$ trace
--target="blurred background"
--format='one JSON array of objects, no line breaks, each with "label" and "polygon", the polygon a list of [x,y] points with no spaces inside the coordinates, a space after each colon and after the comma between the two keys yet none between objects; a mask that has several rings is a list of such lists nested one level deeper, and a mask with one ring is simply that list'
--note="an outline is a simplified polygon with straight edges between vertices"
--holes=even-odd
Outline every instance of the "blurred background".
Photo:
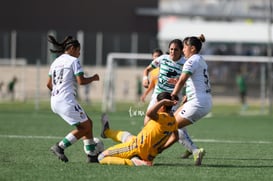
[{"label": "blurred background", "polygon": [[0,9],[0,68],[1,74],[0,78],[1,102],[11,101],[49,100],[49,92],[46,87],[47,76],[50,64],[55,57],[49,53],[50,45],[47,41],[48,34],[55,35],[59,41],[69,34],[80,40],[82,46],[81,59],[86,74],[91,75],[97,72],[101,78],[100,82],[95,82],[89,86],[81,86],[78,90],[80,100],[87,101],[103,101],[110,109],[113,101],[139,101],[138,88],[138,82],[142,75],[143,69],[151,62],[152,50],[159,47],[164,52],[168,51],[168,43],[173,39],[178,38],[182,40],[187,36],[198,36],[203,33],[207,39],[201,52],[208,62],[212,87],[212,92],[215,102],[240,104],[238,80],[242,77],[247,87],[247,103],[259,104],[262,111],[265,111],[265,106],[269,106],[269,113],[272,108],[272,6],[271,0],[172,0],[118,0],[114,1],[82,0],[78,1],[66,0],[55,1],[51,0],[44,1],[30,0],[21,1],[11,0],[4,0]]}]

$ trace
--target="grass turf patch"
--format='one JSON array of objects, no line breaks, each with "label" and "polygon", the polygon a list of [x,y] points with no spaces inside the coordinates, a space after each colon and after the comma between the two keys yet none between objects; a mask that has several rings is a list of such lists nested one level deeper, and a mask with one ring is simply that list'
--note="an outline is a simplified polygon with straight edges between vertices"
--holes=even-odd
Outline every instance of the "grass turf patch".
[{"label": "grass turf patch", "polygon": [[[35,180],[85,180],[89,179],[100,180],[116,180],[120,181],[135,180],[180,180],[184,179],[191,180],[272,180],[273,160],[271,152],[273,147],[272,138],[272,134],[273,120],[271,115],[248,115],[240,116],[240,106],[224,105],[215,105],[212,112],[212,116],[203,119],[194,125],[188,127],[189,134],[198,146],[205,148],[207,153],[204,158],[202,166],[198,167],[193,165],[193,159],[181,159],[180,156],[185,150],[181,145],[176,144],[161,154],[155,159],[153,167],[134,167],[109,165],[89,164],[86,163],[86,157],[83,151],[83,143],[80,141],[66,150],[66,153],[69,159],[69,163],[63,163],[57,159],[48,149],[74,128],[69,126],[60,118],[51,112],[48,102],[42,103],[39,110],[35,110],[33,103],[16,103],[0,104],[0,141],[1,145],[0,154],[0,180],[24,180],[28,181]],[[117,111],[109,114],[111,127],[115,129],[127,130],[135,134],[142,128],[143,120],[143,116],[137,114],[132,116],[128,110],[136,110],[145,111],[146,105],[141,106],[129,103],[125,104],[122,103],[117,105]],[[86,111],[93,121],[94,125],[94,136],[99,137],[101,127],[100,123],[101,107],[99,103],[91,106],[83,105]],[[102,139],[106,147],[113,145],[113,141],[106,139]]]}]

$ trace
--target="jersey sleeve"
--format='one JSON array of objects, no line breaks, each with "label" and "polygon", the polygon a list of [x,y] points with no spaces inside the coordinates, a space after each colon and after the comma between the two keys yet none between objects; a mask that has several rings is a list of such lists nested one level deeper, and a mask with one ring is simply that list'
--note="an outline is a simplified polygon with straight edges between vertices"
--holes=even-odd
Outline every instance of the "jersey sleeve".
[{"label": "jersey sleeve", "polygon": [[185,63],[183,67],[183,71],[181,72],[192,75],[194,72],[197,66],[197,62],[195,61],[193,60],[195,59],[189,58]]},{"label": "jersey sleeve", "polygon": [[75,59],[77,60],[73,61],[72,67],[73,69],[74,75],[79,76],[79,75],[83,75],[83,69],[80,63],[79,59]]},{"label": "jersey sleeve", "polygon": [[161,62],[162,58],[163,55],[162,55],[158,57],[153,60],[150,65],[154,68],[155,68],[159,67]]}]

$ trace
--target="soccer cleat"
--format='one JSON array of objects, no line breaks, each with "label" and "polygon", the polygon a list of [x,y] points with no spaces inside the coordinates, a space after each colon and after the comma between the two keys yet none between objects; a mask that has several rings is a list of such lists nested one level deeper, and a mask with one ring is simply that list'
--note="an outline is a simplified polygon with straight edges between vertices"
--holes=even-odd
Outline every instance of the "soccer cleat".
[{"label": "soccer cleat", "polygon": [[99,162],[98,159],[98,155],[93,156],[89,155],[87,155],[87,163],[98,163]]},{"label": "soccer cleat", "polygon": [[200,166],[202,162],[202,160],[205,154],[205,150],[202,148],[201,148],[195,153],[193,153],[194,161],[196,166]]},{"label": "soccer cleat", "polygon": [[193,153],[188,150],[187,149],[181,157],[182,159],[186,159],[190,157],[192,154]]},{"label": "soccer cleat", "polygon": [[154,164],[150,161],[146,161],[142,160],[137,157],[133,157],[131,160],[134,164],[136,166],[151,166]]},{"label": "soccer cleat", "polygon": [[109,129],[109,120],[107,114],[103,113],[101,117],[101,122],[102,126],[101,135],[102,138],[107,138],[105,134],[104,135],[105,130]]},{"label": "soccer cleat", "polygon": [[68,158],[66,157],[64,153],[64,149],[59,146],[57,142],[56,144],[51,147],[50,149],[60,160],[64,162],[68,162]]}]

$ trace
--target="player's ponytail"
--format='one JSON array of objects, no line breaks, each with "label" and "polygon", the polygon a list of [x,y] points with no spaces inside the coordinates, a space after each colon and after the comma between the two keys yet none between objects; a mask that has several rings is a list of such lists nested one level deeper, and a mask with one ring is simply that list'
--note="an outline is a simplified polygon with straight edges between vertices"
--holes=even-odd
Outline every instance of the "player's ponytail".
[{"label": "player's ponytail", "polygon": [[199,39],[203,44],[206,40],[205,37],[202,33],[198,38],[199,38]]},{"label": "player's ponytail", "polygon": [[51,49],[49,50],[53,53],[63,53],[72,46],[76,47],[80,47],[80,42],[79,44],[78,40],[72,38],[74,37],[70,36],[65,37],[65,39],[61,42],[59,42],[51,35],[48,36],[48,41],[53,44],[54,48],[55,49]]}]

